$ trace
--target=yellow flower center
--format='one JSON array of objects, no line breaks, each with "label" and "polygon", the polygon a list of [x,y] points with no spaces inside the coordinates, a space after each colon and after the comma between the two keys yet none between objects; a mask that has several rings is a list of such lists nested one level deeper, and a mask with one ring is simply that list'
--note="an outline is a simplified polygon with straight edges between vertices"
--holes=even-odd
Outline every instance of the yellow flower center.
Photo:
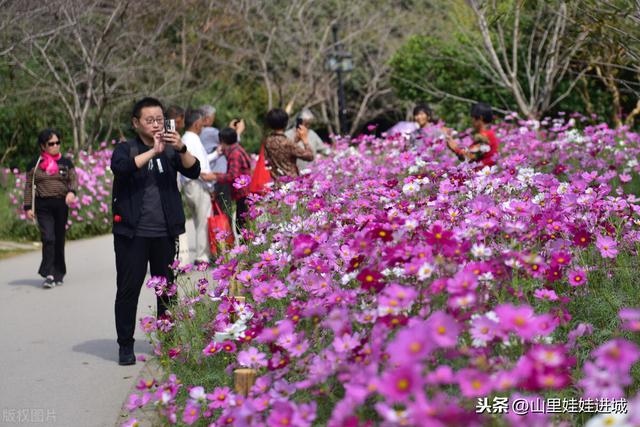
[{"label": "yellow flower center", "polygon": [[365,279],[368,282],[372,282],[374,279],[372,275],[367,275]]},{"label": "yellow flower center", "polygon": [[416,353],[419,352],[422,346],[421,345],[419,342],[414,342],[410,344],[409,348],[412,353]]},{"label": "yellow flower center", "polygon": [[397,389],[403,391],[407,390],[409,386],[409,381],[406,379],[400,379],[397,383]]},{"label": "yellow flower center", "polygon": [[516,316],[514,320],[515,324],[518,326],[524,326],[526,323],[525,319],[521,316]]},{"label": "yellow flower center", "polygon": [[309,255],[311,253],[311,249],[309,248],[305,248],[303,252],[304,252],[305,255]]},{"label": "yellow flower center", "polygon": [[446,332],[446,328],[443,326],[439,326],[437,329],[438,334],[442,335]]},{"label": "yellow flower center", "polygon": [[441,239],[442,237],[441,233],[436,233],[435,236],[436,239]]},{"label": "yellow flower center", "polygon": [[476,390],[480,389],[482,385],[482,383],[478,380],[473,380],[471,383],[472,388]]}]

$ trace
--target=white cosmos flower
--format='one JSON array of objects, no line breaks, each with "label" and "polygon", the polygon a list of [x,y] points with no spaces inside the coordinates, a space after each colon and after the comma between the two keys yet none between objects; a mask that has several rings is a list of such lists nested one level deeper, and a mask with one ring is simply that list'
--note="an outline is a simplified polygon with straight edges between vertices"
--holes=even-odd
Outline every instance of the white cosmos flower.
[{"label": "white cosmos flower", "polygon": [[434,266],[428,263],[424,263],[418,270],[418,271],[417,275],[420,280],[424,280],[428,278],[432,275]]},{"label": "white cosmos flower", "polygon": [[413,181],[404,185],[402,190],[405,195],[412,195],[416,193],[420,190],[420,186],[415,182],[417,181]]},{"label": "white cosmos flower", "polygon": [[404,224],[404,226],[407,230],[412,231],[418,226],[418,221],[414,219],[407,219]]},{"label": "white cosmos flower", "polygon": [[471,251],[471,252],[475,257],[479,258],[486,257],[490,257],[492,253],[491,249],[481,243],[477,243],[472,246]]},{"label": "white cosmos flower", "polygon": [[602,414],[594,417],[589,420],[585,425],[585,427],[632,427],[632,425],[627,422],[628,414]]}]

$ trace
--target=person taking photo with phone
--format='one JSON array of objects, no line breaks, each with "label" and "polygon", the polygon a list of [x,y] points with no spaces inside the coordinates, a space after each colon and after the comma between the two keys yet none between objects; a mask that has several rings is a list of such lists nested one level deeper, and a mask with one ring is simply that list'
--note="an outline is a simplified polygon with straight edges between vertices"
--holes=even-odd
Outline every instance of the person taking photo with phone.
[{"label": "person taking photo with phone", "polygon": [[[171,285],[174,279],[170,264],[175,260],[177,237],[185,231],[185,218],[180,194],[177,187],[177,172],[195,180],[200,174],[200,163],[188,150],[176,131],[165,131],[164,122],[165,118],[163,104],[155,98],[146,97],[135,103],[131,115],[132,125],[138,136],[116,146],[111,159],[111,169],[114,175],[112,202],[113,226],[117,289],[115,301],[115,317],[120,365],[135,365],[134,334],[139,294],[149,265],[150,275],[163,277]],[[164,315],[170,302],[176,297],[162,296],[157,297],[157,317]]]},{"label": "person taking photo with phone", "polygon": [[[266,125],[271,130],[264,140],[265,157],[270,167],[270,174],[275,178],[282,176],[287,176],[294,177],[299,176],[299,170],[296,163],[297,159],[312,161],[314,157],[313,151],[308,141],[308,130],[302,123],[297,127],[294,140],[288,139],[284,132],[287,126],[289,117],[287,113],[281,109],[277,108],[269,111],[266,116]],[[301,145],[297,145],[300,140]]]}]

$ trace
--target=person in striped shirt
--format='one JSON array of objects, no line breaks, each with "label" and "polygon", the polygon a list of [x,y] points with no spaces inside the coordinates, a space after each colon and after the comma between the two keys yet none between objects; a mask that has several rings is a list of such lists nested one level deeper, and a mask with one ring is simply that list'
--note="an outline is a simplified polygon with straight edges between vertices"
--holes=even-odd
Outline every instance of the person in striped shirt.
[{"label": "person in striped shirt", "polygon": [[29,219],[36,219],[40,231],[42,244],[42,259],[38,273],[44,278],[43,287],[51,288],[62,285],[66,270],[65,255],[64,251],[66,227],[70,205],[76,203],[77,178],[74,166],[71,160],[61,155],[61,141],[60,134],[52,129],[45,129],[38,135],[39,156],[28,168],[24,196],[24,209]]}]

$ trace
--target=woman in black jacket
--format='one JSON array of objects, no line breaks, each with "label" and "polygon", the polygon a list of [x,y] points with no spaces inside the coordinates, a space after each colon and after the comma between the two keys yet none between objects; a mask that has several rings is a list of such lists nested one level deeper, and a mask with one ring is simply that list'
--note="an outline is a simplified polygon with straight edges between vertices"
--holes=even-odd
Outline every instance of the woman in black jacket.
[{"label": "woman in black jacket", "polygon": [[24,209],[29,220],[36,218],[40,230],[42,243],[42,261],[38,272],[44,278],[43,287],[50,288],[62,285],[66,270],[64,248],[66,227],[68,216],[68,206],[76,202],[77,179],[73,163],[61,154],[61,139],[59,133],[51,129],[45,129],[38,135],[38,146],[41,152],[37,160],[28,168],[24,199]]}]

